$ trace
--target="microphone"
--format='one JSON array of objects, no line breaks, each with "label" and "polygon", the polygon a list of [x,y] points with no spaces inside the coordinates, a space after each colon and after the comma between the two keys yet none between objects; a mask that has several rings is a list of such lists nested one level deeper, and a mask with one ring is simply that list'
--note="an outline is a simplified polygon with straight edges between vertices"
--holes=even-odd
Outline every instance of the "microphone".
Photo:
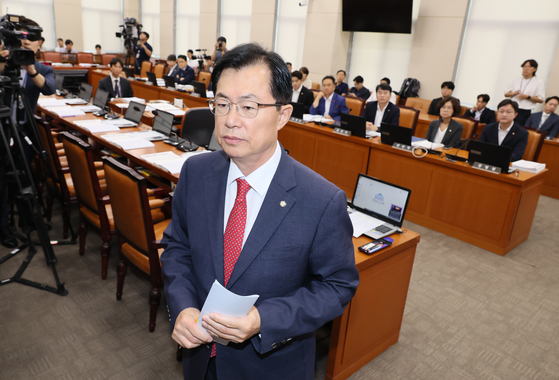
[{"label": "microphone", "polygon": [[458,147],[454,155],[446,154],[445,155],[446,159],[449,161],[456,162],[454,161],[466,162],[467,158],[462,157],[458,156],[458,152],[467,145],[470,141],[478,136],[477,134],[473,134],[470,138],[466,140],[463,144]]},{"label": "microphone", "polygon": [[141,110],[139,107],[135,106],[133,108],[134,111],[140,112]]}]

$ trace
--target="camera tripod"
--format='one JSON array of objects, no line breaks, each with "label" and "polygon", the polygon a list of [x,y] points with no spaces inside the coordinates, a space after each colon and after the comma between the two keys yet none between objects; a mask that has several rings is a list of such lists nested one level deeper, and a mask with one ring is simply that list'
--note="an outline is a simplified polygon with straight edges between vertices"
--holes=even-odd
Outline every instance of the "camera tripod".
[{"label": "camera tripod", "polygon": [[[42,146],[38,137],[36,124],[23,90],[19,82],[19,68],[11,68],[9,63],[5,70],[10,76],[0,76],[0,149],[3,153],[2,162],[8,162],[9,168],[6,178],[16,196],[17,200],[19,219],[23,221],[24,243],[4,257],[0,259],[0,264],[4,262],[27,249],[28,253],[22,264],[12,277],[4,280],[0,280],[0,286],[15,282],[19,283],[64,296],[69,293],[60,281],[55,266],[57,262],[46,226],[41,215],[36,188],[25,151],[24,143],[29,145],[28,149],[34,149],[41,159],[48,162],[48,154]],[[25,213],[32,214],[32,222],[37,232],[47,265],[51,267],[55,282],[55,287],[22,278],[24,272],[37,252],[36,244],[31,237],[32,228]],[[10,107],[14,103],[20,107],[28,121],[26,124],[31,126],[31,132],[35,142],[26,135],[22,124],[12,121],[12,114],[15,110]],[[8,107],[4,103],[5,86],[12,89]]]}]

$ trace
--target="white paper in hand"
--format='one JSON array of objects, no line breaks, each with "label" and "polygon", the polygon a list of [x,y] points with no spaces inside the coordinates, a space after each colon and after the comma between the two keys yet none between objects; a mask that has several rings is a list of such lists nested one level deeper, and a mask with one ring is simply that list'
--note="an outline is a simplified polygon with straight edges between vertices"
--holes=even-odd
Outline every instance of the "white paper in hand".
[{"label": "white paper in hand", "polygon": [[[202,326],[202,317],[213,312],[227,316],[241,318],[246,316],[260,295],[241,296],[237,295],[223,287],[217,280],[215,280],[203,306],[199,317],[197,323],[204,331],[206,331]],[[223,345],[227,345],[230,341],[214,337],[214,341]]]}]

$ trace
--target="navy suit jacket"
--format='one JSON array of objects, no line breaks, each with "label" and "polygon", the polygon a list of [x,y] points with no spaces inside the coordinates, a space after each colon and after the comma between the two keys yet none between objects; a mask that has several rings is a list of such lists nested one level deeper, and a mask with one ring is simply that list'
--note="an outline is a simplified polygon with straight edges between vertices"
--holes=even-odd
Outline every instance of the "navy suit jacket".
[{"label": "navy suit jacket", "polygon": [[[339,316],[353,296],[358,283],[352,240],[352,226],[346,211],[346,196],[344,192],[289,156],[282,150],[281,160],[251,231],[247,239],[226,288],[239,295],[259,294],[259,298],[255,305],[261,317],[261,337],[257,335],[240,344],[217,345],[216,365],[218,378],[237,379],[314,379],[315,345],[314,331],[323,324]],[[224,283],[224,262],[223,249],[225,193],[230,161],[224,151],[191,157],[183,166],[173,199],[173,217],[161,241],[165,248],[161,260],[172,330],[179,312],[189,307],[201,309],[214,280]],[[203,380],[211,352],[204,346],[183,350],[183,375],[190,380]]]},{"label": "navy suit jacket", "polygon": [[[542,126],[540,130],[546,132],[547,136],[557,137],[559,130],[559,115],[552,113],[545,122]],[[534,113],[530,115],[525,125],[525,126],[533,128],[539,129],[539,125],[541,121],[543,112],[537,112],[539,113]]]},{"label": "navy suit jacket", "polygon": [[[393,125],[399,126],[400,111],[399,107],[389,102],[382,118],[382,122]],[[366,105],[363,116],[370,122],[374,123],[378,104],[378,101],[374,101],[366,103]]]},{"label": "navy suit jacket", "polygon": [[[339,115],[342,113],[349,113],[349,110],[346,104],[345,98],[335,92],[331,95],[333,96],[330,107],[329,116],[336,121],[340,121],[341,116]],[[326,98],[322,97],[319,102],[318,108],[314,108],[314,105],[310,107],[310,114],[317,115],[324,115],[325,107],[325,99]]]},{"label": "navy suit jacket", "polygon": [[[511,155],[511,161],[516,161],[521,159],[525,151],[529,135],[528,131],[515,122],[500,146],[512,147],[513,151]],[[489,143],[491,144],[498,145],[498,135],[499,123],[494,123],[485,126],[480,137],[479,137],[478,141]]]},{"label": "navy suit jacket", "polygon": [[27,75],[26,79],[25,88],[25,92],[28,102],[33,113],[35,112],[37,104],[38,98],[41,93],[45,95],[51,95],[56,93],[56,88],[54,76],[54,71],[52,67],[45,65],[41,63],[36,60],[34,65],[37,72],[39,72],[45,79],[45,85],[41,88],[37,87],[34,83],[32,79]]},{"label": "navy suit jacket", "polygon": [[[485,108],[481,114],[479,121],[480,123],[489,124],[494,123],[496,122],[496,118],[495,111],[487,108]],[[472,113],[470,109],[469,109],[465,112],[464,116],[466,117],[470,117],[475,119],[475,113]]]},{"label": "navy suit jacket", "polygon": [[[112,80],[113,80],[111,74],[109,76],[100,80],[98,87],[99,88],[109,93],[109,99],[116,97]],[[119,78],[120,86],[120,90],[121,92],[119,98],[127,97],[133,97],[134,95],[133,90],[128,80],[122,77]]]},{"label": "navy suit jacket", "polygon": [[347,95],[349,88],[347,83],[343,82],[340,85],[336,84],[335,94],[336,93],[340,95],[345,94]]},{"label": "navy suit jacket", "polygon": [[[451,119],[450,123],[446,130],[441,142],[444,146],[449,147],[459,147],[460,142],[463,130],[463,125],[455,120]],[[439,118],[430,123],[426,136],[426,140],[431,141],[431,143],[434,139],[441,122]]]},{"label": "navy suit jacket", "polygon": [[310,108],[312,105],[314,101],[314,95],[313,91],[310,90],[303,86],[301,86],[300,89],[299,97],[298,98],[297,103],[303,104],[304,112],[305,113],[309,113]]},{"label": "navy suit jacket", "polygon": [[175,76],[179,68],[178,64],[176,64],[168,71],[167,75],[172,77],[175,78]]},{"label": "navy suit jacket", "polygon": [[179,68],[179,69],[175,74],[175,82],[182,85],[187,84],[191,84],[191,83],[195,78],[195,73],[193,68],[187,65],[184,70]]}]

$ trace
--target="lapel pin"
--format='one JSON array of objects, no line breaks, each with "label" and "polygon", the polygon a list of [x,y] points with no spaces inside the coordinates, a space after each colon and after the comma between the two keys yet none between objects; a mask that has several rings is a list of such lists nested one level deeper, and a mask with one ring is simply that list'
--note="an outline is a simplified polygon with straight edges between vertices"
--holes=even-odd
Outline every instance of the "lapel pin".
[{"label": "lapel pin", "polygon": [[286,206],[286,202],[282,200],[280,203],[281,208],[282,207],[285,207]]},{"label": "lapel pin", "polygon": [[514,131],[512,134],[513,135],[515,135]]}]

